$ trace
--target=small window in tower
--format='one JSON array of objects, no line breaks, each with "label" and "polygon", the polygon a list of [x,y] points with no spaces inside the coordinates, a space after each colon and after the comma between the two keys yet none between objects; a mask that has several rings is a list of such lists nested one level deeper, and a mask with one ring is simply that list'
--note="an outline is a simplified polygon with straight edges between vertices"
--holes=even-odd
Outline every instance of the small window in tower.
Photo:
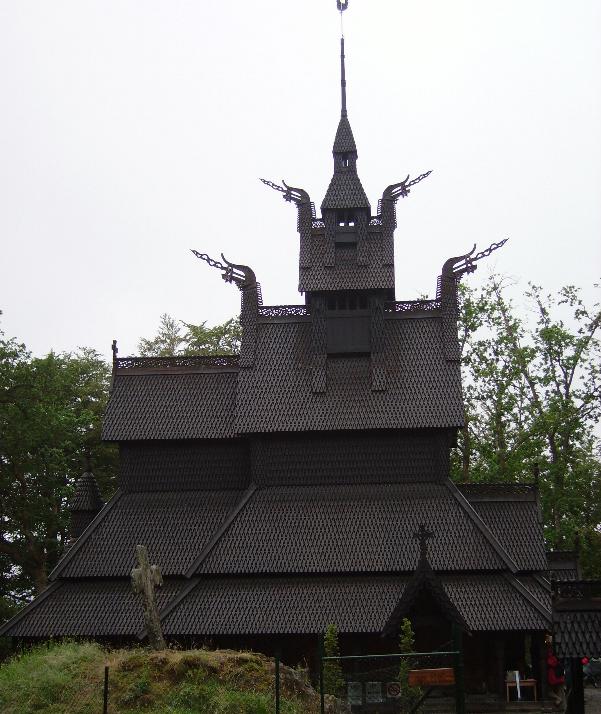
[{"label": "small window in tower", "polygon": [[348,167],[349,165],[349,158],[348,154],[343,154],[341,158],[341,163],[342,167]]},{"label": "small window in tower", "polygon": [[368,309],[368,295],[359,291],[336,291],[328,294],[327,299],[327,310],[330,312],[344,312],[362,310],[364,311]]},{"label": "small window in tower", "polygon": [[345,228],[355,228],[355,216],[353,211],[342,210],[338,212],[337,219],[337,223],[338,227]]}]

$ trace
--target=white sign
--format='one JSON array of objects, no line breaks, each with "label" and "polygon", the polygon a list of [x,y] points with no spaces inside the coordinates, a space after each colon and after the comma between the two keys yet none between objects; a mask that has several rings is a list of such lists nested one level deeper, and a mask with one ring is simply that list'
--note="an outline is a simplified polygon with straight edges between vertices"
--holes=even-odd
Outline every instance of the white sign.
[{"label": "white sign", "polygon": [[367,704],[377,703],[381,703],[383,701],[382,694],[382,682],[366,682],[366,695],[365,699]]},{"label": "white sign", "polygon": [[362,705],[363,703],[362,682],[347,682],[347,700],[349,705]]}]

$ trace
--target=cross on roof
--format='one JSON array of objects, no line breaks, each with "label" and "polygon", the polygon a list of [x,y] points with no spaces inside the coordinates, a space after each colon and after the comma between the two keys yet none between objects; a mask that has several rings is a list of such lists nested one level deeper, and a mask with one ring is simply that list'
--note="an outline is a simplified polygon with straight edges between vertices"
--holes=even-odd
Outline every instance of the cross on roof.
[{"label": "cross on roof", "polygon": [[429,539],[435,537],[433,533],[427,530],[424,524],[420,524],[417,532],[412,535],[417,540],[419,540],[420,552],[420,564],[427,562],[427,542]]}]

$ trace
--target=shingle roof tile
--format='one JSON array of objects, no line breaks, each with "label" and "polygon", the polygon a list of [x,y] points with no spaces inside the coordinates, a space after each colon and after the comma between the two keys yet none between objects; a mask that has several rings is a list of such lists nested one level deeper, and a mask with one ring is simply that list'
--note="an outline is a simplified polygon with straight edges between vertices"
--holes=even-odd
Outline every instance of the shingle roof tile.
[{"label": "shingle roof tile", "polygon": [[433,568],[447,570],[488,570],[503,569],[504,563],[442,483],[426,483],[341,485],[333,486],[290,486],[259,489],[199,568],[199,572],[210,574],[373,572],[412,572],[417,565],[418,549],[413,534],[422,522],[436,534],[430,545],[430,561]]},{"label": "shingle roof tile", "polygon": [[337,129],[333,146],[333,153],[352,153],[357,151],[353,133],[347,116],[341,116]]},{"label": "shingle roof tile", "polygon": [[85,472],[78,480],[72,497],[69,502],[69,510],[74,511],[85,511],[96,512],[100,510],[104,504],[95,478],[91,472]]},{"label": "shingle roof tile", "polygon": [[183,575],[237,502],[241,492],[236,490],[224,491],[205,491],[130,493],[123,494],[102,519],[77,551],[67,555],[59,573],[64,578],[128,576],[135,565],[135,546],[140,543],[147,545],[151,562],[159,566],[164,576]]},{"label": "shingle roof tile", "polygon": [[554,647],[555,653],[559,658],[585,657],[601,657],[601,610],[596,611],[562,611],[554,613]]},{"label": "shingle roof tile", "polygon": [[538,504],[534,501],[479,501],[471,503],[474,508],[515,561],[521,571],[546,571],[546,556],[543,532],[538,516]]},{"label": "shingle roof tile", "polygon": [[379,234],[369,234],[365,241],[365,264],[358,264],[352,249],[347,257],[340,248],[334,251],[334,266],[328,267],[327,257],[330,250],[328,243],[331,239],[324,236],[312,236],[310,244],[311,267],[301,267],[299,274],[299,291],[304,292],[330,290],[394,290],[394,268],[387,256],[393,249]]},{"label": "shingle roof tile", "polygon": [[[25,614],[9,626],[7,634],[14,637],[78,637],[125,636],[137,634],[143,627],[143,608],[139,597],[133,593],[129,579],[117,580],[63,581],[44,599],[37,599]],[[177,593],[182,585],[182,581],[166,580],[163,586],[157,590],[157,603],[159,608],[164,608]]]},{"label": "shingle roof tile", "polygon": [[[209,635],[287,633],[309,633],[323,631],[328,624],[335,621],[341,632],[381,632],[403,593],[407,578],[389,576],[359,577],[339,576],[335,577],[217,578],[200,578],[198,584],[162,620],[166,635]],[[94,636],[136,635],[143,627],[141,603],[133,594],[129,579],[116,580],[64,581],[44,599],[39,599],[3,633],[15,637]],[[453,576],[443,575],[440,580],[450,599],[473,631],[522,630],[546,630],[550,624],[500,575],[475,575]],[[157,593],[158,606],[163,610],[185,585],[185,581],[167,579]],[[594,653],[596,620],[591,621],[581,618],[583,641],[589,655]]]},{"label": "shingle roof tile", "polygon": [[[388,576],[368,577],[340,577],[333,578],[298,577],[215,579],[200,578],[197,586],[163,619],[165,631],[170,634],[226,634],[313,633],[323,631],[328,624],[335,622],[341,632],[381,632],[402,595],[407,579]],[[440,576],[445,591],[472,631],[513,630],[546,630],[550,624],[501,576],[466,575],[462,576]]]},{"label": "shingle roof tile", "polygon": [[387,372],[387,390],[372,391],[370,357],[327,357],[327,391],[317,394],[312,391],[311,372],[311,326],[307,323],[263,323],[259,325],[255,369],[239,372],[237,414],[237,428],[239,432],[304,431],[313,430],[452,427],[463,425],[463,408],[459,364],[446,362],[442,352],[439,318],[385,320],[384,360]]},{"label": "shingle roof tile", "polygon": [[321,206],[322,211],[330,209],[359,208],[363,208],[370,209],[370,204],[357,173],[353,170],[334,172]]},{"label": "shingle roof tile", "polygon": [[105,440],[166,439],[187,438],[226,438],[234,436],[234,416],[236,385],[236,372],[215,372],[209,373],[150,374],[116,375],[105,415],[103,434]]}]

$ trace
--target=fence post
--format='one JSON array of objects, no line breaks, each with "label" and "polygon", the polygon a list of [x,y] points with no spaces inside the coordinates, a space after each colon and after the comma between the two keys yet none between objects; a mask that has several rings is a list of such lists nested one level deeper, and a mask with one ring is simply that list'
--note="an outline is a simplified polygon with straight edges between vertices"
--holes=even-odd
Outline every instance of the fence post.
[{"label": "fence post", "polygon": [[109,666],[105,664],[104,673],[104,677],[103,700],[103,714],[108,714],[108,699],[109,677]]},{"label": "fence post", "polygon": [[453,649],[458,652],[454,656],[455,684],[455,688],[456,710],[457,714],[465,714],[465,696],[464,675],[463,652],[462,632],[460,628],[457,624],[453,623],[452,627],[453,639]]},{"label": "fence post", "polygon": [[275,713],[280,714],[280,655],[279,651],[276,651],[275,658]]},{"label": "fence post", "polygon": [[319,633],[319,645],[318,649],[319,667],[319,678],[320,700],[320,713],[325,714],[324,680],[324,662],[323,664],[324,648],[323,633]]}]

